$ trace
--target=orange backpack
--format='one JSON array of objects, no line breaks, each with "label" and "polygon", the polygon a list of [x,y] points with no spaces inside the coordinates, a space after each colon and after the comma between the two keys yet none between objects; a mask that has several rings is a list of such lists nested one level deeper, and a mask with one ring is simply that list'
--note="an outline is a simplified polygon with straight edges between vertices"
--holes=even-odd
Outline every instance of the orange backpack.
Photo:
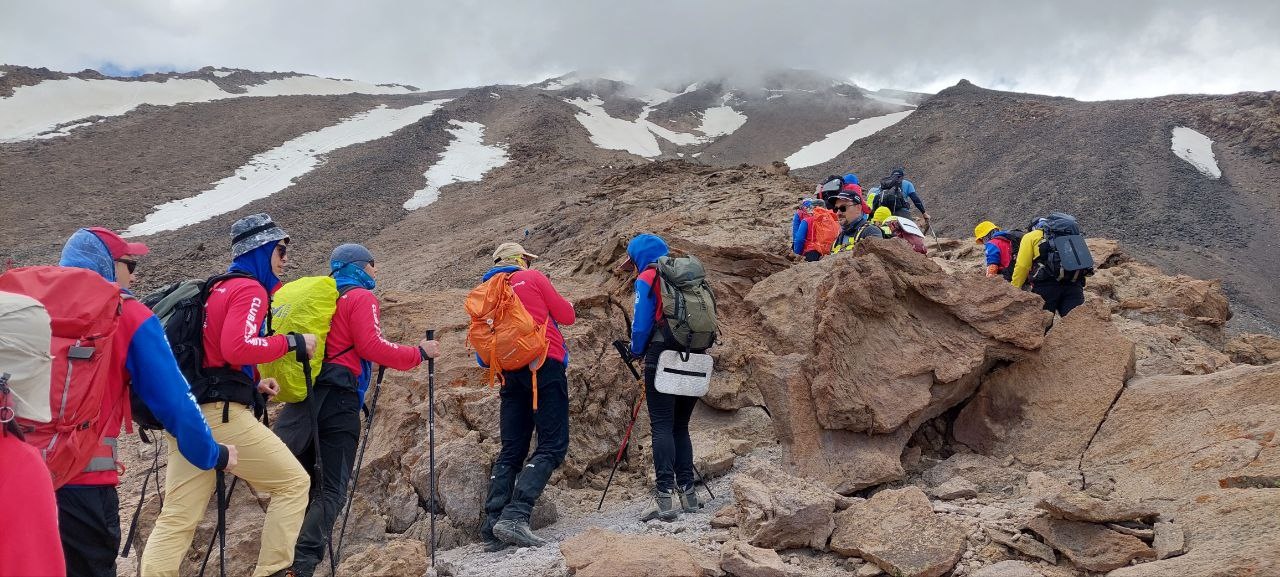
[{"label": "orange backpack", "polygon": [[841,231],[841,227],[834,212],[828,209],[820,207],[814,207],[811,215],[806,215],[805,220],[809,223],[808,234],[804,248],[804,252],[816,251],[823,255],[830,254],[831,250]]},{"label": "orange backpack", "polygon": [[503,385],[502,372],[519,370],[529,366],[533,371],[533,409],[537,411],[537,392],[536,369],[542,365],[548,355],[547,329],[549,323],[536,324],[511,287],[508,273],[498,273],[471,291],[467,297],[465,307],[472,319],[467,338],[468,345],[475,349],[480,359],[489,368],[489,385]]}]

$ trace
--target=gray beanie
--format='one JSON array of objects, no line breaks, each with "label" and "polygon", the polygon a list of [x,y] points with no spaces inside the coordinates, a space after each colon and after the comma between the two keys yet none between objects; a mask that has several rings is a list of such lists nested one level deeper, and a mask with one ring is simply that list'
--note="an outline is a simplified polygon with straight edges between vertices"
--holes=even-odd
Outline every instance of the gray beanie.
[{"label": "gray beanie", "polygon": [[270,216],[264,213],[259,213],[242,218],[235,223],[232,228],[232,259],[236,258],[268,243],[289,238],[288,234],[273,221]]},{"label": "gray beanie", "polygon": [[372,254],[367,248],[362,245],[354,243],[341,244],[333,250],[330,259],[330,264],[331,270],[337,270],[350,263],[357,262],[373,262],[374,258]]}]

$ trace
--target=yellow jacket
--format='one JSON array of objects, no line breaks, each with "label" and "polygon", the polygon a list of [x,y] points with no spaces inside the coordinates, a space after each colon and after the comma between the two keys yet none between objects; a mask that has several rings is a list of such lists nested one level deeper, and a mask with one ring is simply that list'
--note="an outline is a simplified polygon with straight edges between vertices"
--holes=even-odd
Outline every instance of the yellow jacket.
[{"label": "yellow jacket", "polygon": [[1037,229],[1027,233],[1023,236],[1019,245],[1019,249],[1011,280],[1012,285],[1018,288],[1022,288],[1026,281],[1033,263],[1040,255],[1039,247],[1043,239],[1044,234],[1042,230]]}]

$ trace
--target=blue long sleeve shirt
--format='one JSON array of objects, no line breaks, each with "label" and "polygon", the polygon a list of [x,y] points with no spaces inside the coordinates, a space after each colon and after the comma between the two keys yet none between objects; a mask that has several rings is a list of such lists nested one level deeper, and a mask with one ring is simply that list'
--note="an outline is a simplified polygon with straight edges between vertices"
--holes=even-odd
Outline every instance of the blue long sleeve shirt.
[{"label": "blue long sleeve shirt", "polygon": [[803,249],[808,231],[808,222],[801,218],[799,211],[793,215],[792,228],[792,249],[795,254],[799,255],[803,253]]},{"label": "blue long sleeve shirt", "polygon": [[[227,463],[226,449],[213,438],[211,430],[190,390],[190,386],[179,369],[159,321],[146,307],[136,301],[130,300],[125,303],[126,308],[142,309],[148,317],[138,327],[130,340],[125,366],[130,376],[132,389],[163,425],[165,429],[176,438],[181,455],[198,468],[208,470]],[[143,313],[130,311],[136,316]]]},{"label": "blue long sleeve shirt", "polygon": [[902,182],[902,192],[911,200],[914,205],[922,214],[926,212],[924,204],[918,194],[915,186],[911,181],[904,179]]}]

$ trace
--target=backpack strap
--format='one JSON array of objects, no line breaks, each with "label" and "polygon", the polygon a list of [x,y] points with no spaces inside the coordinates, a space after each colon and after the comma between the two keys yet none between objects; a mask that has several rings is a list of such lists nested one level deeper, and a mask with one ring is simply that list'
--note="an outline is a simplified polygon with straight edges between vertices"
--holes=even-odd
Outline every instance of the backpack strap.
[{"label": "backpack strap", "polygon": [[[338,358],[354,350],[355,346],[353,342],[353,344],[339,352],[332,355],[326,354],[323,360],[324,363]],[[347,293],[359,287],[353,285],[349,285],[338,290],[339,294],[339,299]]]}]

